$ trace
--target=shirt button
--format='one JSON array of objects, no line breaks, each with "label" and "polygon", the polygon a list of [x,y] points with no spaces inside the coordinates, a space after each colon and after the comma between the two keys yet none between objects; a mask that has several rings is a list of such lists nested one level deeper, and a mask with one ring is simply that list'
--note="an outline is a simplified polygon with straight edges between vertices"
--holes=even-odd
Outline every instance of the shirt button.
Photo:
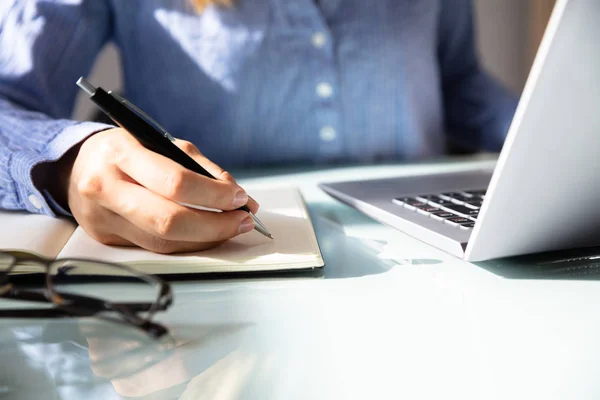
[{"label": "shirt button", "polygon": [[312,43],[314,47],[318,48],[322,48],[325,44],[327,40],[326,36],[322,33],[321,32],[317,32],[312,35]]},{"label": "shirt button", "polygon": [[319,83],[316,88],[317,95],[322,98],[327,98],[331,97],[333,93],[333,89],[331,85],[323,82],[324,83]]},{"label": "shirt button", "polygon": [[320,133],[320,137],[323,141],[328,142],[330,142],[336,139],[337,135],[337,133],[335,129],[331,126],[328,125],[321,128]]},{"label": "shirt button", "polygon": [[43,208],[43,204],[40,198],[37,196],[33,194],[29,196],[28,195],[29,202],[30,200],[31,205],[37,209],[41,209]]}]

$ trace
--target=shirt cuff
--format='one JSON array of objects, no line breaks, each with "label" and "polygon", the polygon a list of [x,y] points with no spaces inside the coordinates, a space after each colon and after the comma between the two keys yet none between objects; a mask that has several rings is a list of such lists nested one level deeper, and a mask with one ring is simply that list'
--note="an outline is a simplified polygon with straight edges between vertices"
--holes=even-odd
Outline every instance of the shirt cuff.
[{"label": "shirt cuff", "polygon": [[67,209],[63,208],[46,189],[42,189],[41,192],[43,197],[50,208],[54,213],[56,215],[71,217],[73,217],[72,213]]},{"label": "shirt cuff", "polygon": [[[60,131],[42,152],[19,152],[12,155],[9,167],[11,175],[15,183],[19,201],[24,209],[32,213],[44,214],[52,216],[62,215],[71,216],[69,212],[61,207],[44,188],[44,182],[33,182],[32,169],[39,164],[54,162],[64,155],[67,151],[93,134],[103,130],[115,128],[111,125],[91,122],[81,122],[68,126]],[[47,179],[56,179],[56,177],[46,174]]]}]

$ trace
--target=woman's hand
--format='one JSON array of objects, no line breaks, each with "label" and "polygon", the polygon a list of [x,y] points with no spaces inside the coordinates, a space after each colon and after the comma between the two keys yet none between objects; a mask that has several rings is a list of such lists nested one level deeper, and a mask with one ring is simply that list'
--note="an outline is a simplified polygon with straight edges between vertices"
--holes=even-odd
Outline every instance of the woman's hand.
[{"label": "woman's hand", "polygon": [[[258,204],[248,197],[229,174],[203,156],[195,146],[188,142],[178,140],[175,144],[188,154],[214,176],[217,180],[204,177],[181,166],[177,163],[145,148],[132,136],[120,127],[97,133],[86,140],[74,154],[59,169],[63,184],[58,187],[58,198],[63,197],[77,221],[90,236],[102,243],[114,245],[138,246],[157,253],[168,253],[204,250],[215,246],[235,236],[253,230],[254,224],[248,213],[236,209],[246,204],[252,212],[257,212]],[[225,210],[221,213],[197,210],[182,206],[177,202]]]}]

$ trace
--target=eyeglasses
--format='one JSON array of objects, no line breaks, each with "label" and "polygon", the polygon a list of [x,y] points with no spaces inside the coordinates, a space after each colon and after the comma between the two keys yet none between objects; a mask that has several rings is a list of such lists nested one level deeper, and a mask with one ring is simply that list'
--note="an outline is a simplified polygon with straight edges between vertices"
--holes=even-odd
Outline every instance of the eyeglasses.
[{"label": "eyeglasses", "polygon": [[[152,337],[158,338],[169,332],[165,327],[152,321],[156,312],[166,310],[173,302],[172,290],[169,284],[154,276],[145,274],[124,265],[94,260],[78,259],[49,259],[34,255],[17,252],[0,252],[0,298],[19,301],[18,307],[7,309],[0,309],[0,318],[55,318],[95,316],[107,320],[130,325],[142,330]],[[25,307],[21,301],[31,303],[45,303],[54,307],[37,308]],[[43,274],[41,282],[31,283],[32,274]]]}]

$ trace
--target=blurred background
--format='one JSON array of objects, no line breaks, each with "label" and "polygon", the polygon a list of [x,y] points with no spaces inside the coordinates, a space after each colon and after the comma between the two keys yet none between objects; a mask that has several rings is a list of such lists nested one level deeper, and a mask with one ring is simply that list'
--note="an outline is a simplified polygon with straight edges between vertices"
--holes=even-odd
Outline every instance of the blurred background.
[{"label": "blurred background", "polygon": [[[516,94],[520,94],[522,90],[554,4],[556,0],[473,0],[475,13],[478,47],[482,63],[489,72]],[[122,80],[119,68],[119,53],[113,45],[108,45],[99,57],[90,76],[94,84],[100,85],[107,89],[120,90]],[[91,102],[84,98],[83,93],[79,93],[74,113],[75,119],[85,119],[90,117],[95,111]]]}]

